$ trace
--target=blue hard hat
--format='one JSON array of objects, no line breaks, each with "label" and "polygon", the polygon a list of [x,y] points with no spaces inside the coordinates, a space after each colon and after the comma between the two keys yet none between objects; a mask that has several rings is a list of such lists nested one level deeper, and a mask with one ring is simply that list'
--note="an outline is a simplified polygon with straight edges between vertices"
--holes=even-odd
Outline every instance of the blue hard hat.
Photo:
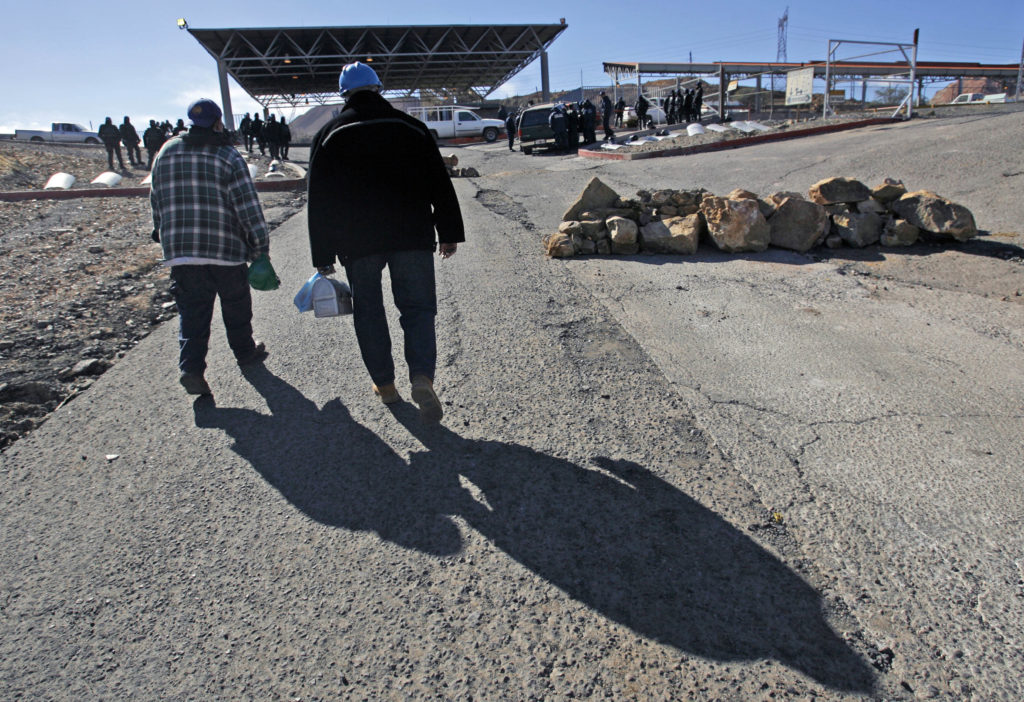
[{"label": "blue hard hat", "polygon": [[372,86],[381,86],[382,84],[375,71],[370,66],[358,61],[347,65],[343,68],[339,77],[339,91],[343,96],[357,89]]}]

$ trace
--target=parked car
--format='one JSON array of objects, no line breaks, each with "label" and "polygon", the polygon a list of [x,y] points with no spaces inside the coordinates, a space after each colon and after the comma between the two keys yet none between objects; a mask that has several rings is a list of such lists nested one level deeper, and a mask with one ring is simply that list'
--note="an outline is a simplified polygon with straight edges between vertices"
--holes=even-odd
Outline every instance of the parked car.
[{"label": "parked car", "polygon": [[948,104],[954,105],[963,104],[980,104],[1005,103],[1007,95],[1006,93],[995,94],[969,93],[965,93],[959,95]]},{"label": "parked car", "polygon": [[100,144],[98,133],[86,130],[82,125],[71,123],[52,123],[50,131],[36,130],[15,130],[15,139],[36,142],[54,142]]},{"label": "parked car", "polygon": [[424,122],[433,135],[435,139],[462,137],[483,137],[486,142],[494,142],[504,129],[503,121],[495,119],[485,119],[478,116],[468,108],[457,106],[437,106],[412,108],[408,110],[409,114]]},{"label": "parked car", "polygon": [[[663,108],[664,98],[645,96],[649,103],[647,114],[648,125],[644,125],[644,128],[651,128],[656,125],[667,124],[666,114]],[[624,123],[630,126],[636,126],[637,120],[637,116],[634,105],[632,104],[626,106],[623,117]]]},{"label": "parked car", "polygon": [[538,147],[543,146],[550,147],[554,145],[554,133],[549,124],[549,117],[554,107],[554,103],[547,103],[539,105],[532,106],[523,111],[519,118],[518,125],[518,137],[520,142],[522,153],[529,155]]}]

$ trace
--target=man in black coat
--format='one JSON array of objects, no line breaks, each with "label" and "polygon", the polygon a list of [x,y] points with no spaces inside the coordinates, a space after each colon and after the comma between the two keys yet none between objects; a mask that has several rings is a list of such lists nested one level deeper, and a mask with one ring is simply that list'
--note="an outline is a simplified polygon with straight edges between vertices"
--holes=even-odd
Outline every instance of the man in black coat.
[{"label": "man in black coat", "polygon": [[624,98],[620,96],[614,106],[615,114],[614,126],[618,127],[622,127],[626,105]]},{"label": "man in black coat", "polygon": [[688,123],[693,121],[692,117],[693,113],[693,96],[692,89],[686,89],[683,101],[683,112],[685,116],[685,121]]},{"label": "man in black coat", "polygon": [[141,166],[141,152],[139,148],[140,138],[135,128],[130,122],[129,116],[125,116],[123,122],[119,127],[119,134],[128,154],[131,165],[136,166]]},{"label": "man in black coat", "polygon": [[614,139],[614,133],[611,127],[613,108],[611,100],[604,90],[600,94],[602,106],[602,124],[604,132],[604,140],[607,141]]},{"label": "man in black coat", "polygon": [[250,126],[250,152],[253,141],[256,144],[262,155],[264,152],[263,134],[264,124],[258,113],[256,113]]},{"label": "man in black coat", "polygon": [[269,151],[272,159],[280,159],[280,124],[277,122],[275,114],[271,114],[268,119],[264,124],[263,131],[264,140]]},{"label": "man in black coat", "polygon": [[574,152],[578,151],[579,146],[580,116],[573,104],[566,103],[566,117],[568,144],[569,152]]},{"label": "man in black coat", "polygon": [[281,160],[288,160],[288,153],[292,136],[290,128],[287,124],[285,118],[282,116],[279,123],[279,145]]},{"label": "man in black coat", "polygon": [[98,135],[103,142],[107,152],[109,169],[113,171],[113,157],[115,152],[121,169],[122,170],[126,169],[124,163],[120,147],[121,141],[121,136],[117,126],[113,125],[111,117],[106,117],[104,125],[99,126]]},{"label": "man in black coat", "polygon": [[422,122],[392,107],[379,93],[382,84],[371,66],[358,62],[346,65],[339,76],[339,89],[346,102],[341,112],[317,133],[310,150],[308,198],[308,228],[313,266],[323,275],[333,274],[335,260],[344,266],[353,297],[353,324],[362,358],[372,380],[374,391],[386,405],[401,401],[395,382],[395,368],[381,285],[383,268],[388,267],[394,303],[400,314],[413,401],[419,405],[422,420],[439,422],[444,412],[433,386],[437,355],[435,331],[436,301],[433,252],[437,246],[442,259],[450,258],[465,239],[463,222],[456,193],[431,133]]},{"label": "man in black coat", "polygon": [[582,119],[583,144],[588,145],[596,142],[596,109],[593,103],[588,99],[581,101],[580,108]]},{"label": "man in black coat", "polygon": [[239,133],[243,140],[246,150],[251,153],[252,141],[251,130],[252,120],[247,112],[239,124]]},{"label": "man in black coat", "polygon": [[700,119],[703,99],[703,86],[699,83],[694,95],[693,102],[693,120],[699,123]]},{"label": "man in black coat", "polygon": [[150,120],[149,127],[143,132],[143,143],[147,151],[148,161],[146,168],[151,170],[154,159],[162,146],[166,140],[166,133],[163,127],[157,124],[155,120]]},{"label": "man in black coat", "polygon": [[649,102],[642,94],[638,94],[637,100],[634,106],[638,120],[637,125],[639,129],[643,129],[647,128],[647,114],[649,106]]},{"label": "man in black coat", "polygon": [[514,151],[514,142],[516,137],[518,112],[510,112],[505,119],[505,125],[508,141],[508,147],[510,151]]},{"label": "man in black coat", "polygon": [[567,125],[566,116],[561,105],[556,105],[549,115],[548,123],[554,134],[555,148],[562,151],[568,149]]}]

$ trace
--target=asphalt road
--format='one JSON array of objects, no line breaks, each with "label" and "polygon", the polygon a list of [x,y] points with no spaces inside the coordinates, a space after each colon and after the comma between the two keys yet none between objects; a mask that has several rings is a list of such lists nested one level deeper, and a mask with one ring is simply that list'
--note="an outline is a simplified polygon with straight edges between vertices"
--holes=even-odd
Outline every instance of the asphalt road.
[{"label": "asphalt road", "polygon": [[[256,295],[256,330],[273,352],[262,370],[238,372],[216,322],[208,375],[216,400],[190,401],[175,382],[173,325],[163,325],[77,399],[0,458],[0,683],[7,699],[518,699],[1021,698],[1024,585],[1021,556],[1024,309],[1024,267],[987,254],[1017,252],[1024,206],[1017,196],[1024,113],[1006,113],[896,125],[713,154],[628,163],[510,154],[501,143],[456,150],[483,177],[456,181],[470,238],[453,259],[438,263],[440,365],[437,382],[447,413],[442,428],[423,426],[407,402],[390,412],[371,395],[348,321],[296,314],[290,298],[310,273],[302,215],[276,230],[271,251],[285,287]],[[802,190],[823,176],[850,175],[872,184],[889,175],[971,206],[982,228],[1002,235],[958,249],[727,256],[704,249],[692,258],[645,256],[552,261],[541,256],[540,239],[593,174],[627,195],[640,188]]]}]

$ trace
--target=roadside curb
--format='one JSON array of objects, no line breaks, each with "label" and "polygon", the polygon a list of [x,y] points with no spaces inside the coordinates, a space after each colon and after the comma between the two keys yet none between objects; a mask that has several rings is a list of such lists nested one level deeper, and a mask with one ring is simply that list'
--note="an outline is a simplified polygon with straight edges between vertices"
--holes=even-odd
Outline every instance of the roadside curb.
[{"label": "roadside curb", "polygon": [[[31,200],[65,200],[83,198],[122,197],[129,197],[148,196],[151,188],[147,187],[68,190],[40,190],[0,192],[0,200],[9,202]],[[305,178],[294,178],[283,180],[263,181],[255,183],[256,191],[261,192],[276,192],[305,189],[307,182]]]},{"label": "roadside curb", "polygon": [[891,118],[874,118],[853,122],[766,134],[685,147],[677,147],[659,151],[620,153],[580,149],[578,155],[585,158],[626,161],[685,155],[735,148],[762,143],[785,140],[836,132],[864,127],[904,121]]}]

